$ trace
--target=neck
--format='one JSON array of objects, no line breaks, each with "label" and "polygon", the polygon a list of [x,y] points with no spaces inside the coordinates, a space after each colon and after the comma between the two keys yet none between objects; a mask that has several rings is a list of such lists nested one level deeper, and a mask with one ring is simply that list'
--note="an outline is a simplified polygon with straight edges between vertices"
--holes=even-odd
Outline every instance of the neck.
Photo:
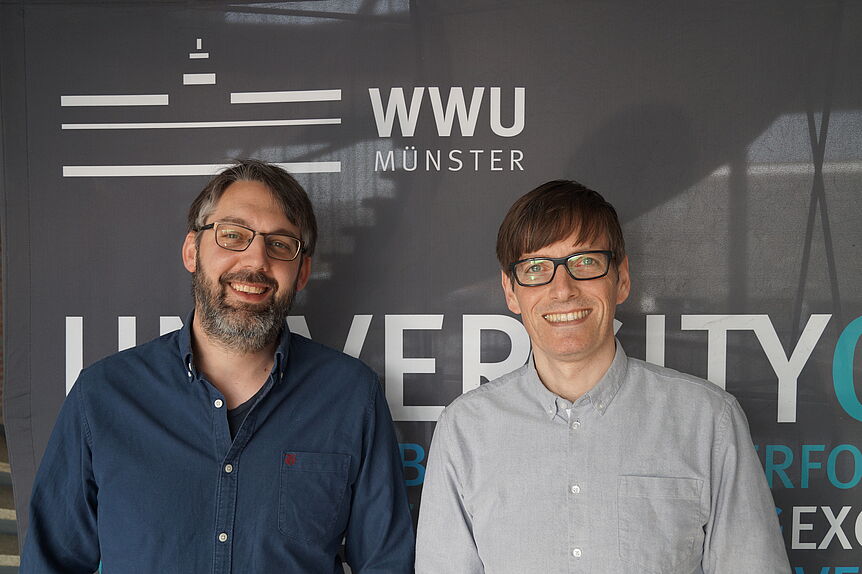
[{"label": "neck", "polygon": [[573,402],[592,389],[606,373],[614,359],[616,351],[616,342],[612,338],[609,343],[587,358],[576,360],[560,360],[549,357],[536,348],[533,355],[535,366],[540,379],[544,386],[557,395]]},{"label": "neck", "polygon": [[222,343],[210,337],[201,326],[196,312],[192,326],[191,337],[195,366],[225,397],[229,409],[236,407],[249,399],[262,388],[272,370],[277,340],[259,351],[243,352],[227,347]]}]

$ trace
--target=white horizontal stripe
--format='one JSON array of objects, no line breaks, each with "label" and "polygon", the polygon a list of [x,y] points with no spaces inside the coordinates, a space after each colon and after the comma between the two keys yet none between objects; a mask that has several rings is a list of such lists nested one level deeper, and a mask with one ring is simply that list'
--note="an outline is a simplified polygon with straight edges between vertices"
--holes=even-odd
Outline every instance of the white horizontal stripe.
[{"label": "white horizontal stripe", "polygon": [[[212,176],[233,164],[188,164],[186,165],[112,165],[90,166],[63,166],[63,177],[127,177],[150,176]],[[291,173],[337,173],[341,171],[341,162],[308,162],[278,163],[274,164]]]},{"label": "white horizontal stripe", "polygon": [[67,107],[96,106],[168,106],[170,97],[166,94],[150,94],[148,95],[79,95],[61,96],[61,107]]},{"label": "white horizontal stripe", "polygon": [[213,73],[206,73],[202,74],[183,74],[183,85],[210,85],[216,83],[216,75]]},{"label": "white horizontal stripe", "polygon": [[318,119],[259,120],[241,121],[213,121],[191,122],[163,122],[141,123],[87,123],[61,124],[61,130],[105,130],[128,129],[170,129],[203,128],[248,127],[322,125],[336,125],[341,124],[341,118],[322,118]]},{"label": "white horizontal stripe", "polygon": [[[814,163],[806,162],[798,163],[768,163],[750,164],[745,167],[746,174],[754,176],[759,175],[806,175],[814,173]],[[862,161],[845,161],[823,162],[823,173],[857,173],[862,172]],[[710,176],[717,177],[726,177],[730,175],[731,171],[731,167],[727,165],[718,168],[711,173]]]},{"label": "white horizontal stripe", "polygon": [[304,102],[321,101],[341,101],[341,89],[334,89],[330,90],[281,91],[269,92],[231,92],[231,104],[250,103]]},{"label": "white horizontal stripe", "polygon": [[209,53],[207,52],[191,52],[193,53],[189,53],[189,58],[192,59],[208,59],[209,57]]}]

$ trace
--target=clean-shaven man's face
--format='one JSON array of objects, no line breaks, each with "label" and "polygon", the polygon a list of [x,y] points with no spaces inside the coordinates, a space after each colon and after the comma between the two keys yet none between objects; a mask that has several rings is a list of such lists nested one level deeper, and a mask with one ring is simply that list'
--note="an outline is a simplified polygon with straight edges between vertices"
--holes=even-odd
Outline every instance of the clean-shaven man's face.
[{"label": "clean-shaven man's face", "polygon": [[[502,272],[502,283],[508,308],[514,313],[519,314],[531,340],[534,356],[553,362],[580,362],[601,357],[613,357],[614,341],[614,318],[616,306],[626,300],[631,290],[627,258],[620,262],[612,262],[608,274],[600,278],[579,281],[572,278],[563,266],[557,267],[553,280],[548,285],[525,287],[512,280],[506,271]],[[546,246],[534,252],[522,254],[519,259],[534,257],[563,257],[577,252],[609,249],[607,239],[603,238],[585,243],[577,243],[577,233],[572,233],[568,238]]]}]

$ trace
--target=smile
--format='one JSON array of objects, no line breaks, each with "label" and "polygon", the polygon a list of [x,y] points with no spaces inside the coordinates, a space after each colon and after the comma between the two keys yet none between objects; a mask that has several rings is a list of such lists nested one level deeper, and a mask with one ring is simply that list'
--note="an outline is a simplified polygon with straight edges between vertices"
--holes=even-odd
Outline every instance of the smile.
[{"label": "smile", "polygon": [[237,291],[252,294],[261,294],[267,291],[268,287],[249,284],[247,283],[240,283],[230,283],[231,288]]},{"label": "smile", "polygon": [[582,319],[586,317],[590,314],[591,310],[583,310],[566,313],[549,313],[542,316],[550,323],[557,323],[570,322]]}]

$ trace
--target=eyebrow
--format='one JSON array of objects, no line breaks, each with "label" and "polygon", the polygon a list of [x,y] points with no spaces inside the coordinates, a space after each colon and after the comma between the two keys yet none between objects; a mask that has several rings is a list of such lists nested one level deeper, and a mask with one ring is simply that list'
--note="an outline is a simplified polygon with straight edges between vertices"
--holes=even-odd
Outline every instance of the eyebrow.
[{"label": "eyebrow", "polygon": [[[215,222],[228,223],[233,223],[241,225],[251,228],[253,227],[244,219],[240,217],[228,216],[218,218]],[[293,231],[286,229],[281,228],[274,231],[266,232],[267,235],[272,234],[278,234],[287,235],[293,237]]]}]

